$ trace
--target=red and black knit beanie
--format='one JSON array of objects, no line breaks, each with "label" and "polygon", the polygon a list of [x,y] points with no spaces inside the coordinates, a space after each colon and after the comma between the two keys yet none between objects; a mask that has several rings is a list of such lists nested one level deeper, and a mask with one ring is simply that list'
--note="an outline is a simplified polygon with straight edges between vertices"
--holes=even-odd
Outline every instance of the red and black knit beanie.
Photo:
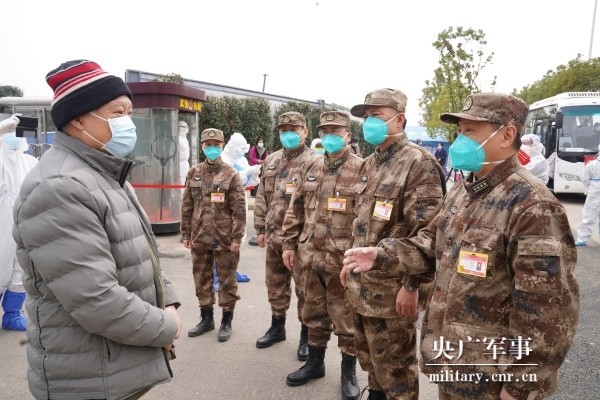
[{"label": "red and black knit beanie", "polygon": [[133,98],[131,92],[125,82],[120,78],[104,71],[97,63],[87,60],[76,60],[63,63],[57,68],[49,72],[46,76],[46,81],[55,93],[52,102],[51,117],[56,127],[60,130],[72,120],[98,108],[123,95]]}]

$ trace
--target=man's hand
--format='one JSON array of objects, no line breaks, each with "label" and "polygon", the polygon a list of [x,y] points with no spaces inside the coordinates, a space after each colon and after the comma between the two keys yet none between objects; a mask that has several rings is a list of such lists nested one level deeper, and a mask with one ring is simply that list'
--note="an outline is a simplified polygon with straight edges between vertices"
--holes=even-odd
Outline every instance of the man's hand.
[{"label": "man's hand", "polygon": [[257,242],[259,247],[264,248],[265,246],[265,234],[257,234]]},{"label": "man's hand", "polygon": [[418,314],[417,308],[418,298],[418,290],[411,292],[408,291],[402,286],[399,291],[396,298],[396,310],[399,316],[414,316]]},{"label": "man's hand", "polygon": [[500,394],[500,400],[517,400],[517,399],[509,394],[504,387],[503,387]]},{"label": "man's hand", "polygon": [[183,240],[183,245],[184,247],[189,249],[190,247],[191,249],[191,244],[190,242],[192,241],[188,240]]},{"label": "man's hand", "polygon": [[372,267],[377,255],[377,247],[364,247],[362,248],[356,248],[347,250],[344,255],[343,267],[340,273],[341,284],[345,287],[347,282],[347,273],[351,270],[356,273],[369,271]]},{"label": "man's hand", "polygon": [[238,252],[239,252],[240,246],[240,244],[238,243],[231,243],[230,246],[230,251],[235,253]]},{"label": "man's hand", "polygon": [[283,262],[287,269],[291,271],[294,266],[295,262],[295,251],[293,250],[284,250],[282,254],[282,258]]},{"label": "man's hand", "polygon": [[167,306],[166,308],[165,306],[165,311],[171,314],[175,319],[178,327],[176,335],[174,339],[178,339],[180,336],[182,328],[182,323],[180,318],[175,307],[176,306]]}]

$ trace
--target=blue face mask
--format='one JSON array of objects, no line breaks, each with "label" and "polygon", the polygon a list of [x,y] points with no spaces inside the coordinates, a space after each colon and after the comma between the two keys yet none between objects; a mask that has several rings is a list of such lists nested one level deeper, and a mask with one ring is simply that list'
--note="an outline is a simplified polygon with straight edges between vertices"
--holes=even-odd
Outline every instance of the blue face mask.
[{"label": "blue face mask", "polygon": [[114,156],[124,158],[131,153],[137,140],[136,129],[135,125],[128,115],[116,118],[106,119],[90,112],[90,114],[96,117],[108,122],[112,135],[110,141],[105,144],[103,144],[84,130],[85,133],[97,142],[102,144],[102,148]]},{"label": "blue face mask", "polygon": [[211,161],[213,161],[217,159],[221,154],[222,153],[222,149],[218,146],[206,146],[208,147],[203,148],[203,152],[207,158]]},{"label": "blue face mask", "polygon": [[398,114],[389,120],[385,121],[379,118],[371,116],[367,117],[362,126],[363,134],[365,140],[369,143],[373,145],[378,145],[384,142],[388,134],[388,123],[398,116]]},{"label": "blue face mask", "polygon": [[478,172],[487,164],[496,164],[504,161],[485,162],[486,154],[483,146],[504,126],[501,126],[487,138],[484,142],[480,143],[462,134],[459,135],[449,148],[449,152],[453,168],[473,172]]},{"label": "blue face mask", "polygon": [[280,142],[281,142],[283,146],[287,149],[294,149],[299,146],[301,142],[300,135],[297,133],[293,131],[285,131],[279,135]]},{"label": "blue face mask", "polygon": [[334,154],[339,152],[344,149],[346,144],[344,139],[347,135],[343,137],[337,135],[331,134],[325,134],[321,139],[321,143],[326,151],[330,154]]},{"label": "blue face mask", "polygon": [[22,145],[24,149],[24,152],[27,148],[27,142],[25,138],[21,137],[16,137],[16,133],[12,132],[10,133],[6,133],[6,134],[2,136],[3,144],[5,146],[9,149],[12,150],[18,150]]}]

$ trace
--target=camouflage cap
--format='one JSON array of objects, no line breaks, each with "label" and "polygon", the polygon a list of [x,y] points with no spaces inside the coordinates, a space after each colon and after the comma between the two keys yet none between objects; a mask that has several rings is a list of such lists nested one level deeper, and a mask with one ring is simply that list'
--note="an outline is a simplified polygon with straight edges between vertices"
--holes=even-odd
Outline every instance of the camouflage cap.
[{"label": "camouflage cap", "polygon": [[219,140],[219,141],[224,142],[224,135],[222,131],[218,129],[213,128],[210,128],[203,130],[201,134],[201,140],[200,138],[201,143],[205,141],[206,140],[212,139]]},{"label": "camouflage cap", "polygon": [[295,125],[305,127],[306,125],[306,119],[304,115],[298,112],[290,111],[279,115],[278,119],[278,123],[275,128],[278,128],[282,125]]},{"label": "camouflage cap", "polygon": [[350,116],[347,112],[341,111],[327,111],[320,114],[320,125],[316,128],[320,128],[327,125],[340,126],[350,128]]},{"label": "camouflage cap", "polygon": [[448,123],[457,124],[459,119],[464,119],[474,121],[481,121],[495,123],[507,126],[511,121],[516,127],[520,134],[528,113],[528,105],[521,99],[508,94],[494,93],[474,93],[467,97],[463,105],[463,110],[459,113],[444,113],[440,115],[441,121]]},{"label": "camouflage cap", "polygon": [[351,114],[358,117],[364,117],[365,108],[368,106],[385,106],[390,107],[400,112],[405,112],[407,101],[407,96],[402,92],[398,90],[387,88],[372,91],[365,96],[364,104],[355,105],[351,109]]}]

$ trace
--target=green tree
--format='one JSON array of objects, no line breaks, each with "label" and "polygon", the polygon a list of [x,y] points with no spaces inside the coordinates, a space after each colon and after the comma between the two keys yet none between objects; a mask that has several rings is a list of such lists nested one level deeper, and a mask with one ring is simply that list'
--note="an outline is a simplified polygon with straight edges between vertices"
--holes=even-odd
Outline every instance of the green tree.
[{"label": "green tree", "polygon": [[[423,112],[421,124],[427,128],[427,133],[432,137],[439,135],[451,141],[455,130],[455,125],[442,123],[439,119],[439,114],[446,112],[460,112],[465,99],[469,94],[480,91],[480,74],[493,57],[494,53],[485,54],[484,47],[487,43],[484,32],[470,28],[456,27],[451,26],[438,34],[438,39],[432,44],[439,53],[439,67],[434,70],[434,77],[430,80],[426,80],[426,85],[419,100],[419,106]],[[496,77],[494,77],[490,85],[492,89],[495,85]]]},{"label": "green tree", "polygon": [[208,96],[203,106],[199,119],[199,125],[200,131],[209,128],[215,128],[223,130],[226,142],[234,132],[239,132],[243,134],[246,139],[252,146],[260,136],[267,138],[272,130],[272,122],[270,106],[267,100],[260,98],[241,98],[230,96]]},{"label": "green tree", "polygon": [[600,91],[600,58],[595,58],[588,61],[582,60],[582,56],[580,53],[575,59],[571,60],[565,65],[560,65],[554,70],[549,70],[541,79],[534,82],[533,84],[524,86],[520,91],[513,90],[514,95],[521,98],[529,104],[564,92],[571,92]]},{"label": "green tree", "polygon": [[162,75],[162,74],[155,77],[152,81],[155,82],[165,82],[170,83],[181,84],[185,83],[183,78],[180,74],[174,73],[169,73],[171,74]]},{"label": "green tree", "polygon": [[[3,97],[23,97],[24,93],[23,92],[20,88],[16,86],[4,85],[0,85],[0,98]],[[10,109],[5,106],[0,106],[0,112],[3,113]]]}]

